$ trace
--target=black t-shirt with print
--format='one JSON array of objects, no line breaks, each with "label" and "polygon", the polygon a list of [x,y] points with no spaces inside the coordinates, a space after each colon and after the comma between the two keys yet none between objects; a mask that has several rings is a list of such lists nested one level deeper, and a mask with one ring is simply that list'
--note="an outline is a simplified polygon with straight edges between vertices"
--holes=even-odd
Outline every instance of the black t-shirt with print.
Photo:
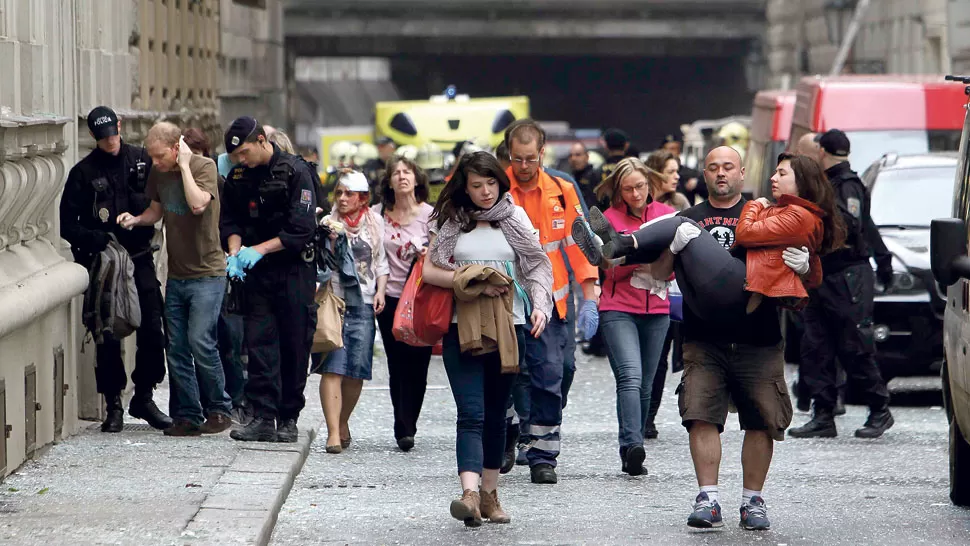
[{"label": "black t-shirt with print", "polygon": [[[705,321],[691,312],[688,305],[683,305],[683,329],[685,341],[698,341],[714,343],[735,343],[758,346],[773,346],[781,340],[780,323],[778,309],[773,298],[765,298],[756,311],[747,316],[744,320],[728,322]],[[726,248],[731,249],[733,255],[743,261],[746,257],[746,250],[740,247],[732,248],[735,241],[735,230],[745,202],[743,198],[736,205],[727,209],[716,208],[706,201],[678,213],[695,221],[709,232]]]}]

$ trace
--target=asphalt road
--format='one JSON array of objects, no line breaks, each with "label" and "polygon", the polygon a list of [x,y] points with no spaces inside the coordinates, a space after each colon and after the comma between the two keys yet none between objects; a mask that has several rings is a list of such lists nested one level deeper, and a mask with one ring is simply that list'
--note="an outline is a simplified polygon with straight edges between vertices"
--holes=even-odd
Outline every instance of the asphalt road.
[{"label": "asphalt road", "polygon": [[[778,445],[765,493],[773,530],[757,534],[737,528],[741,489],[740,466],[740,433],[733,415],[723,436],[724,452],[720,483],[725,529],[701,534],[689,531],[685,523],[697,491],[684,428],[680,425],[673,389],[679,376],[669,378],[659,420],[660,438],[647,443],[647,476],[633,478],[621,473],[617,452],[614,382],[607,360],[582,357],[564,421],[558,485],[532,485],[526,467],[518,467],[500,481],[500,498],[513,519],[511,524],[469,529],[449,517],[448,504],[460,494],[455,465],[454,404],[440,360],[433,362],[430,383],[414,451],[402,454],[393,441],[390,403],[382,363],[375,363],[375,381],[369,383],[351,423],[354,445],[339,456],[324,453],[326,430],[321,432],[280,514],[271,543],[281,545],[316,543],[355,544],[750,544],[866,544],[897,545],[970,543],[970,511],[951,506],[947,497],[946,419],[940,407],[894,407],[896,426],[880,439],[867,441],[854,438],[851,432],[865,420],[865,408],[852,405],[839,421],[840,437],[830,440],[786,440]],[[808,415],[795,413],[795,425],[803,423]]]}]

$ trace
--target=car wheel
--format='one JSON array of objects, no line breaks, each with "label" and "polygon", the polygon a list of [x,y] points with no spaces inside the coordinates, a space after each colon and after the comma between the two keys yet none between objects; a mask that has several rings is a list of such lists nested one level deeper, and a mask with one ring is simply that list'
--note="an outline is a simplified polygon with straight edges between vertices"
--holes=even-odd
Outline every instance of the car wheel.
[{"label": "car wheel", "polygon": [[949,439],[950,485],[950,499],[954,504],[962,506],[970,506],[970,446],[963,436],[956,419],[953,419],[950,424]]}]

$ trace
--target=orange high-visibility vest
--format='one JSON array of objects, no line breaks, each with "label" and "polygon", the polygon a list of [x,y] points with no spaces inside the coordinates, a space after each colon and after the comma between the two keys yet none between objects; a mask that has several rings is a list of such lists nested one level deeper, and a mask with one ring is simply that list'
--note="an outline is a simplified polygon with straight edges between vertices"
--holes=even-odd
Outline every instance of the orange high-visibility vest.
[{"label": "orange high-visibility vest", "polygon": [[[568,275],[562,252],[564,250],[568,258],[577,282],[598,278],[597,268],[589,263],[571,236],[571,229],[574,218],[583,215],[579,199],[572,184],[552,176],[540,168],[538,186],[530,192],[523,191],[519,186],[510,167],[506,171],[511,183],[511,193],[516,204],[523,208],[539,233],[540,243],[552,263],[554,281],[552,292],[559,318],[565,319],[567,311],[567,299],[570,293]],[[531,192],[541,192],[538,200]]]}]

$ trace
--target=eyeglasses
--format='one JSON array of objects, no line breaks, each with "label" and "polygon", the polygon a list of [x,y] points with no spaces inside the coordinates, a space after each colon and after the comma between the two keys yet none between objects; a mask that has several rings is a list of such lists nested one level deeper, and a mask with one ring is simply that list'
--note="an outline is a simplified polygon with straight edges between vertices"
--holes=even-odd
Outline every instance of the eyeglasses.
[{"label": "eyeglasses", "polygon": [[539,157],[531,158],[516,158],[510,156],[509,159],[512,164],[520,164],[523,166],[529,166],[537,164],[539,161]]},{"label": "eyeglasses", "polygon": [[625,186],[621,187],[621,192],[625,194],[631,194],[635,192],[638,193],[645,191],[647,187],[647,183],[640,183],[634,186]]}]

